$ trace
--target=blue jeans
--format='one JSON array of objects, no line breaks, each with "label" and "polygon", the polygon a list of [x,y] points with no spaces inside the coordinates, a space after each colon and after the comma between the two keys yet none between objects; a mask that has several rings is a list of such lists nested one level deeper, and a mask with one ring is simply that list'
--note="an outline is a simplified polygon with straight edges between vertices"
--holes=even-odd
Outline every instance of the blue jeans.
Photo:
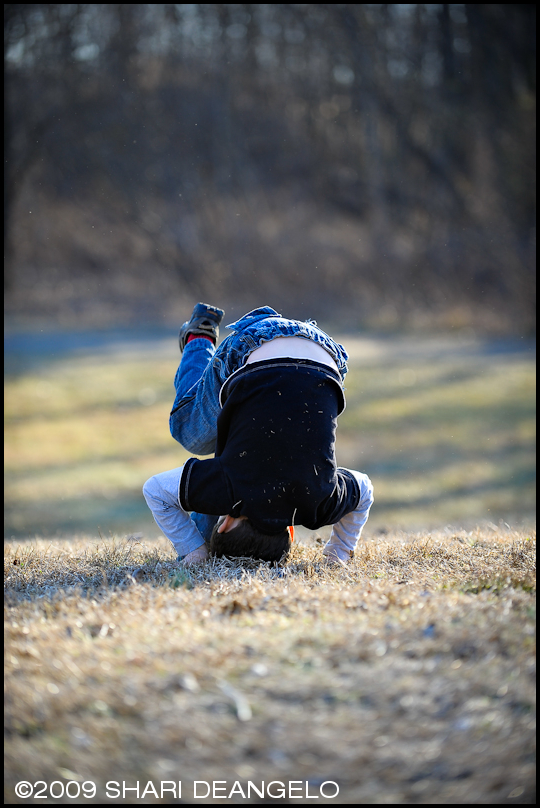
[{"label": "blue jeans", "polygon": [[[328,351],[335,361],[343,381],[347,372],[347,354],[344,348],[318,327],[314,321],[304,322],[282,318],[273,308],[263,307],[253,310],[227,328],[233,332],[225,338],[217,348],[207,339],[196,339],[186,344],[175,378],[176,395],[170,418],[170,434],[189,451],[195,454],[206,455],[214,453],[217,434],[217,419],[220,412],[219,395],[222,386],[230,375],[243,366],[250,354],[264,343],[278,337],[303,337],[318,343]],[[202,514],[192,513],[192,518],[204,539],[208,541],[218,517]]]},{"label": "blue jeans", "polygon": [[175,379],[176,396],[170,417],[170,434],[189,451],[201,455],[213,454],[217,435],[217,419],[220,412],[219,393],[222,386],[229,376],[244,365],[249,355],[264,343],[280,336],[303,337],[318,343],[330,353],[336,363],[343,381],[347,372],[347,354],[344,348],[318,327],[314,321],[302,322],[283,318],[271,307],[262,307],[251,312],[227,327],[234,332],[223,340],[217,349],[206,339],[193,340],[186,345]]}]

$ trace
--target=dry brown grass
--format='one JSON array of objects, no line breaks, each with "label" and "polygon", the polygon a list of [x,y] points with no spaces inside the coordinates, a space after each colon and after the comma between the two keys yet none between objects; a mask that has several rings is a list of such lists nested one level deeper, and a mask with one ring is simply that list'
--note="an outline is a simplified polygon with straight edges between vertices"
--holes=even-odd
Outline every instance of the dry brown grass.
[{"label": "dry brown grass", "polygon": [[[320,545],[310,537],[295,545],[289,560],[280,565],[220,560],[188,573],[175,570],[166,541],[111,540],[31,541],[6,545],[6,803],[18,803],[13,787],[17,781],[90,780],[98,784],[97,802],[105,802],[105,782],[183,781],[183,801],[209,803],[220,800],[193,800],[193,780],[236,782],[309,781],[315,792],[323,780],[335,781],[340,787],[338,802],[346,804],[493,804],[534,803],[534,622],[535,616],[534,533],[484,526],[472,531],[450,530],[419,534],[393,533],[366,539],[349,568],[324,568]],[[122,803],[155,802],[151,796],[138,801],[132,792]],[[242,799],[239,791],[230,803],[261,802],[260,798]],[[137,581],[130,574],[141,565],[147,573]]]}]

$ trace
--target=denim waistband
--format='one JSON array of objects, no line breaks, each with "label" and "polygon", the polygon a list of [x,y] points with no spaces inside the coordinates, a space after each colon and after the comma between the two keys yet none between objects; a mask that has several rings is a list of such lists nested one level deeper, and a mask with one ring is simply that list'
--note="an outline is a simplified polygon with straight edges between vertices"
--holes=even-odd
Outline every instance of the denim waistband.
[{"label": "denim waistband", "polygon": [[226,337],[218,347],[213,362],[219,370],[223,381],[237,369],[244,364],[247,356],[266,342],[279,337],[299,337],[306,338],[325,348],[335,361],[342,379],[346,377],[348,357],[344,347],[319,328],[312,320],[304,322],[283,318],[271,309],[266,307],[247,315],[227,328],[233,329],[233,333]]}]

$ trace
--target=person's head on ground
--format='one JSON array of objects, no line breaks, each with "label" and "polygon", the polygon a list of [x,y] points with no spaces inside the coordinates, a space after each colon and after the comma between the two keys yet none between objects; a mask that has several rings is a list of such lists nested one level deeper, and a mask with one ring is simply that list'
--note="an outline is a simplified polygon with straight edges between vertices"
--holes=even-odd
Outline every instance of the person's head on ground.
[{"label": "person's head on ground", "polygon": [[245,517],[234,518],[230,516],[224,516],[219,519],[212,532],[209,549],[210,555],[218,557],[248,557],[264,561],[277,562],[290,550],[291,538],[288,528],[277,534],[267,534],[263,533],[253,526],[249,519]]}]

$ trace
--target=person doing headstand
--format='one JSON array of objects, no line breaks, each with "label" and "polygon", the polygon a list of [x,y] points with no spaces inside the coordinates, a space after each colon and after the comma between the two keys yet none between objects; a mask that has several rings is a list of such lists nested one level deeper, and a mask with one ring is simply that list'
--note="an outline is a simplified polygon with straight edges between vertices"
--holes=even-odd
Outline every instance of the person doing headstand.
[{"label": "person doing headstand", "polygon": [[294,525],[302,525],[313,531],[330,524],[334,527],[322,554],[328,563],[347,563],[353,555],[373,501],[373,488],[367,474],[336,466],[335,449],[337,418],[345,407],[343,383],[347,370],[346,350],[313,322],[286,319],[269,307],[257,308],[227,327],[232,333],[217,346],[223,310],[203,303],[196,304],[191,319],[180,327],[179,341],[182,357],[175,379],[176,396],[170,417],[171,435],[192,454],[215,456],[207,459],[190,458],[183,466],[151,477],[142,489],[157,524],[176,549],[179,559],[186,565],[202,563],[211,555],[278,561],[289,550]]}]

